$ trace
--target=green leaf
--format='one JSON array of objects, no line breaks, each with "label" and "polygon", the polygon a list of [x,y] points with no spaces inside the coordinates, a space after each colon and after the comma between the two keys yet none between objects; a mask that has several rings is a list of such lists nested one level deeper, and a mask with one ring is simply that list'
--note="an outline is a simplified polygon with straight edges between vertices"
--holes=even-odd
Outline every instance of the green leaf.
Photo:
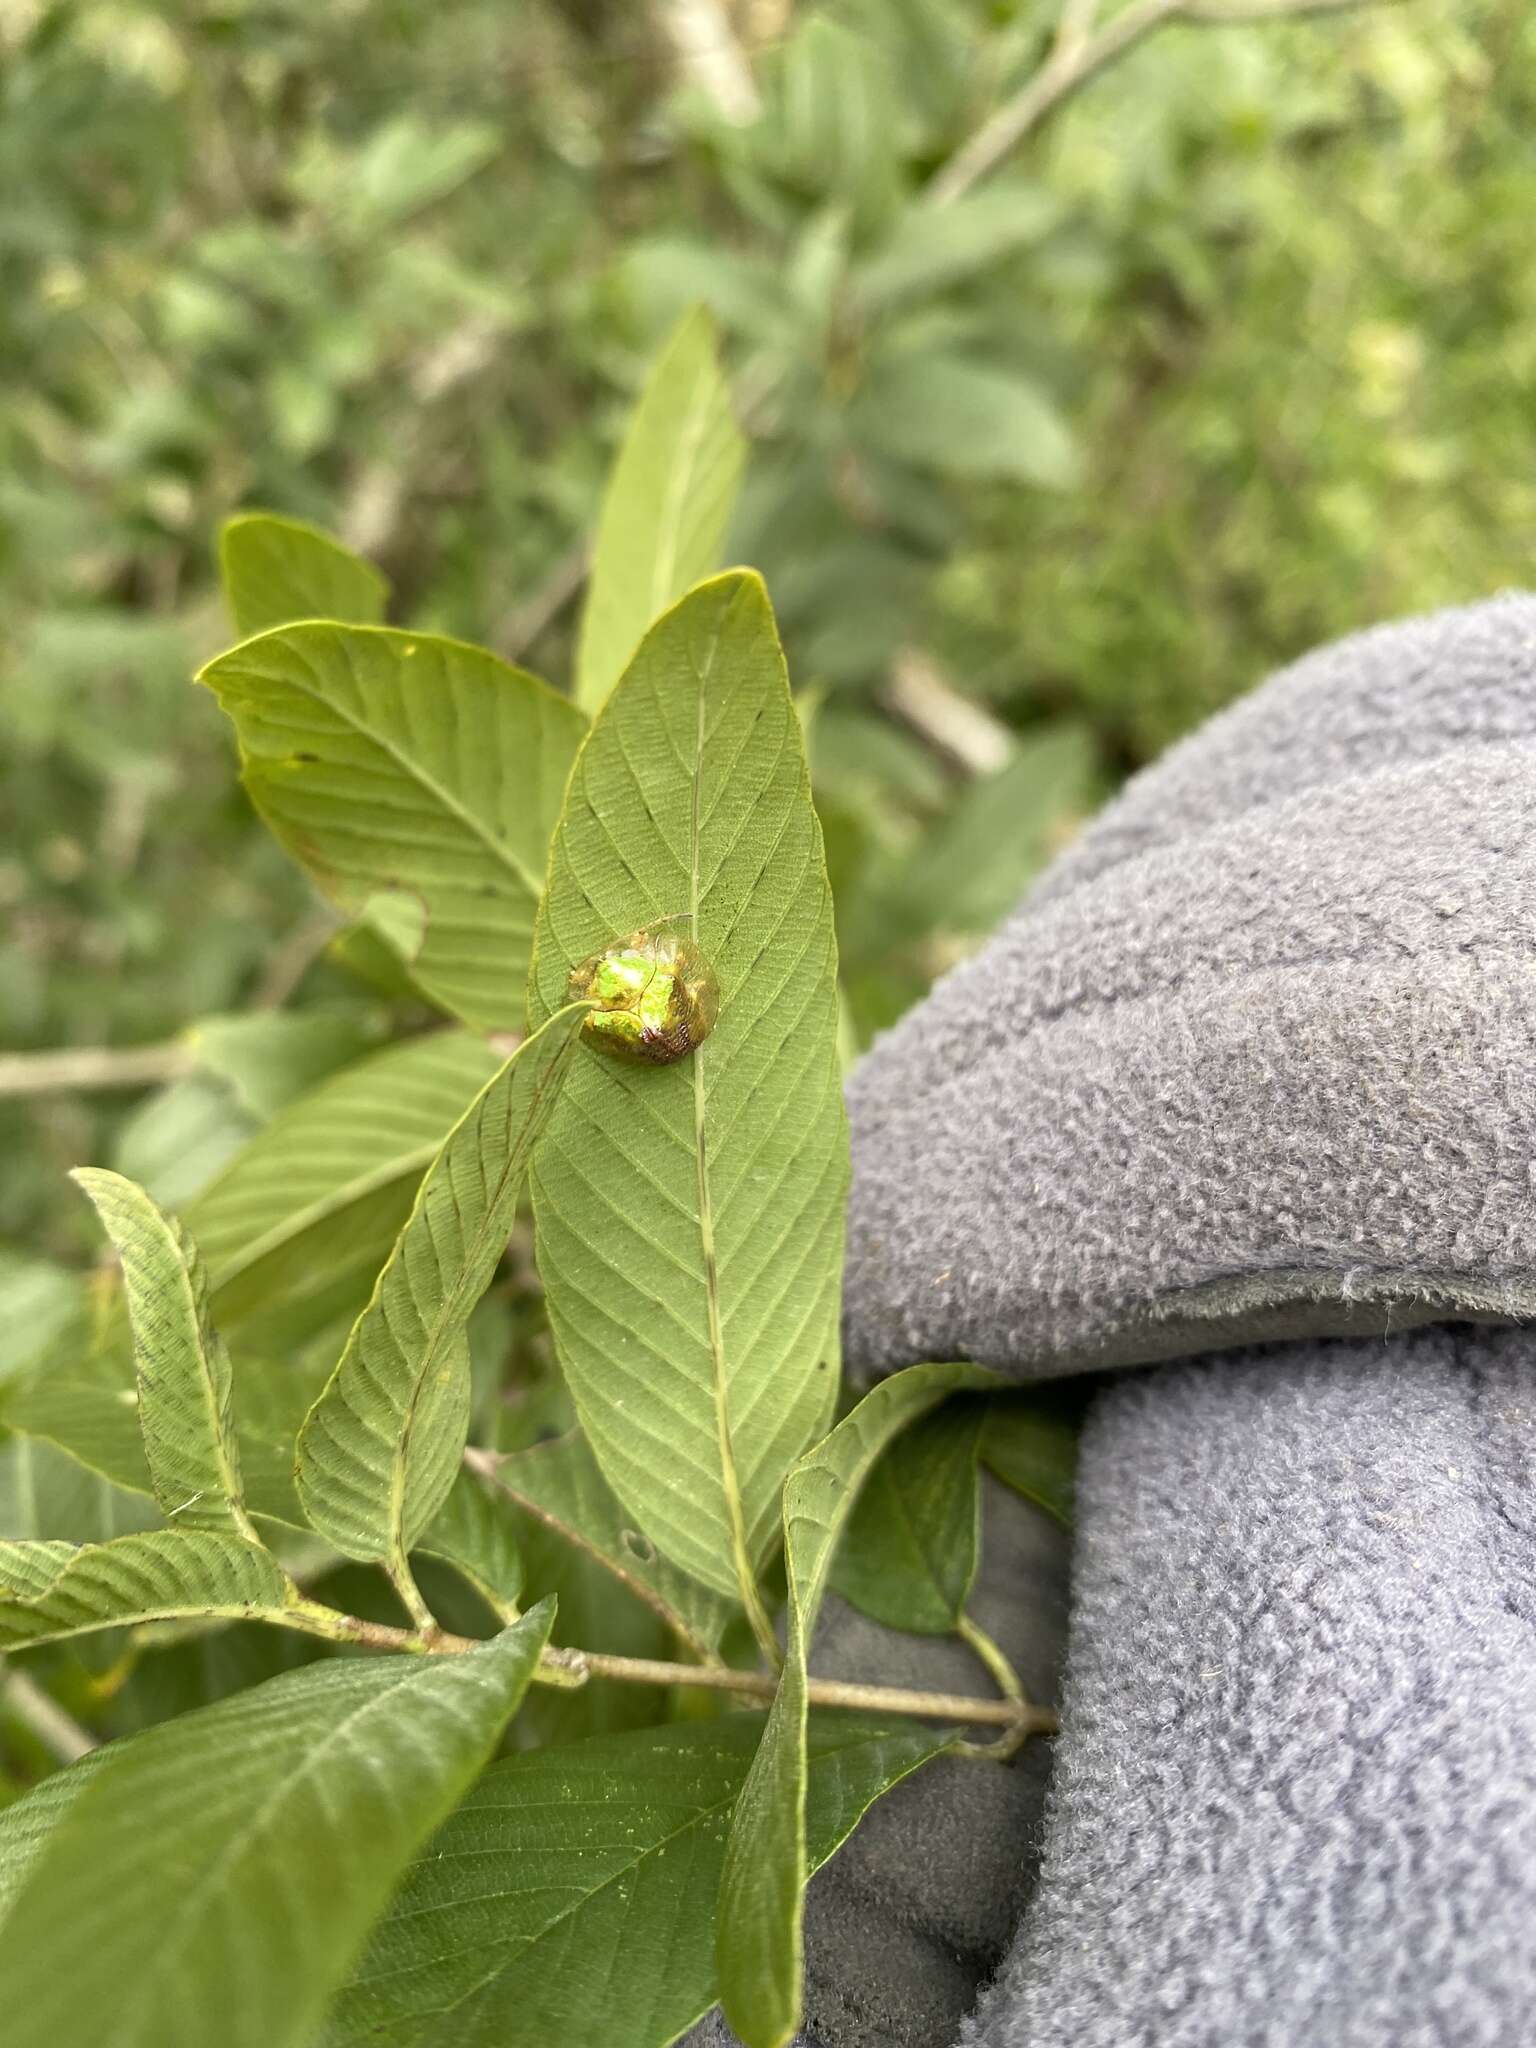
[{"label": "green leaf", "polygon": [[420,1540],[419,1549],[449,1563],[466,1578],[504,1622],[515,1619],[523,1582],[523,1562],[512,1512],[496,1499],[485,1481],[461,1468],[440,1511]]},{"label": "green leaf", "polygon": [[810,799],[799,728],[766,595],[758,577],[737,571],[697,588],[655,626],[597,720],[573,772],[540,914],[530,1008],[536,1022],[564,1002],[570,969],[613,938],[657,919],[685,917],[720,983],[720,1021],[695,1054],[672,1065],[639,1069],[591,1052],[579,1059],[531,1174],[539,1255],[558,1349],[589,1445],[630,1519],[674,1563],[728,1598],[736,1593],[738,1546],[755,1567],[775,1548],[778,1488],[787,1465],[826,1424],[838,1380],[838,1318],[848,1146],[837,1056],[836,950],[819,826]]},{"label": "green leaf", "polygon": [[986,1411],[981,1402],[953,1403],[904,1430],[877,1464],[859,1494],[835,1557],[831,1585],[862,1612],[890,1627],[922,1634],[947,1634],[960,1622],[975,1578],[980,1544],[978,1446]]},{"label": "green leaf", "polygon": [[647,327],[673,325],[699,304],[705,304],[725,328],[754,342],[794,347],[796,333],[793,304],[786,293],[783,268],[775,253],[745,254],[724,249],[718,239],[666,233],[631,243],[618,260],[624,300]]},{"label": "green leaf", "polygon": [[383,620],[388,582],[373,566],[318,529],[301,521],[265,513],[246,513],[228,519],[220,535],[219,556],[224,594],[238,634],[247,636],[296,621],[322,619],[374,625]]},{"label": "green leaf", "polygon": [[302,1669],[116,1743],[93,1759],[80,1790],[42,1788],[51,1826],[38,1845],[29,1799],[0,1817],[0,1879],[13,1856],[27,1865],[0,1931],[0,1980],[8,1987],[7,2048],[107,2041],[124,2048],[299,2048],[311,2041],[333,1988],[344,1979],[410,1858],[461,1797],[492,1751],[525,1689],[548,1631],[548,1602],[492,1642],[460,1656],[342,1659]]},{"label": "green leaf", "polygon": [[879,452],[952,477],[1007,480],[1065,490],[1078,480],[1080,467],[1075,444],[1057,409],[1034,383],[1008,371],[946,352],[891,353],[876,363],[854,407],[854,428],[870,447]]},{"label": "green leaf", "polygon": [[1093,790],[1094,746],[1086,729],[1065,725],[1024,742],[1000,771],[969,783],[942,821],[875,890],[872,901],[858,908],[872,923],[871,942],[900,944],[936,931],[969,936],[986,935],[1017,902],[1023,890],[1088,809]]},{"label": "green leaf", "polygon": [[642,1533],[629,1525],[623,1509],[605,1479],[580,1430],[500,1459],[495,1482],[523,1507],[600,1561],[689,1642],[702,1658],[716,1654],[725,1627],[738,1611],[735,1603],[706,1588],[668,1562]]},{"label": "green leaf", "polygon": [[998,1478],[1068,1527],[1072,1524],[1080,1401],[1056,1399],[1048,1392],[1003,1397],[990,1404],[979,1449],[983,1463]]},{"label": "green leaf", "polygon": [[115,1134],[110,1161],[113,1168],[141,1186],[160,1205],[181,1214],[259,1128],[259,1120],[239,1101],[234,1090],[217,1076],[197,1070],[156,1091],[131,1112]]},{"label": "green leaf", "polygon": [[1018,249],[1043,238],[1062,218],[1061,203],[1045,186],[1016,178],[986,186],[942,207],[919,205],[906,207],[880,251],[858,271],[856,282],[866,310],[883,314],[913,298],[933,296],[964,279],[991,270]]},{"label": "green leaf", "polygon": [[104,1748],[96,1748],[67,1769],[54,1772],[20,1800],[0,1810],[0,1927],[31,1873],[57,1825],[87,1787],[110,1752]]},{"label": "green leaf", "polygon": [[11,1649],[111,1626],[180,1617],[254,1619],[279,1615],[292,1591],[277,1561],[258,1543],[230,1535],[175,1529],[125,1535],[106,1543],[78,1546],[60,1542],[0,1542],[0,1649]]},{"label": "green leaf", "polygon": [[244,1505],[232,1412],[232,1378],[228,1351],[211,1321],[206,1275],[196,1246],[177,1220],[166,1215],[133,1182],[101,1169],[78,1169],[71,1175],[92,1201],[120,1258],[133,1331],[139,1422],[157,1503],[184,1528],[216,1530],[254,1539]]},{"label": "green leaf", "polygon": [[377,1048],[383,1033],[381,1013],[340,1004],[295,1012],[268,1011],[202,1018],[185,1033],[186,1042],[202,1066],[230,1085],[244,1109],[264,1121],[337,1070]]},{"label": "green leaf", "polygon": [[864,224],[884,218],[896,200],[901,119],[885,53],[875,40],[819,12],[804,20],[765,69],[764,116],[744,133],[757,160],[798,202],[813,194],[837,203]]},{"label": "green leaf", "polygon": [[530,1154],[556,1103],[586,1011],[572,1005],[521,1045],[465,1111],[426,1174],[409,1217],[331,1379],[300,1431],[296,1469],[300,1498],[314,1528],[346,1555],[400,1566],[445,1500],[457,1473],[468,1430],[471,1387],[467,1324],[506,1247]]},{"label": "green leaf", "polygon": [[12,1539],[52,1539],[72,1542],[101,1541],[160,1525],[160,1518],[147,1494],[149,1477],[138,1445],[144,1492],[123,1491],[48,1441],[15,1432],[0,1444],[0,1534]]},{"label": "green leaf", "polygon": [[[412,1868],[351,1981],[336,2002],[316,2048],[473,2048],[511,2042],[559,2043],[561,2048],[649,2048],[674,2039],[716,2001],[712,1927],[726,1822],[744,1779],[760,1726],[757,1716],[732,1716],[711,1723],[647,1729],[519,1755],[492,1766]],[[815,1868],[834,1853],[875,1798],[949,1744],[943,1733],[840,1715],[817,1718],[809,1742],[808,1863]]]},{"label": "green leaf", "polygon": [[584,723],[580,713],[534,677],[462,642],[383,629],[308,622],[267,632],[215,659],[199,673],[237,726],[247,789],[275,836],[341,908],[356,914],[381,892],[398,889],[420,897],[427,922],[411,975],[434,1000],[479,1030],[517,1027],[548,841]]},{"label": "green leaf", "polygon": [[694,584],[715,569],[733,505],[746,449],[733,417],[711,315],[701,306],[683,317],[651,369],[609,481],[602,507],[577,656],[576,700],[591,713],[602,705],[652,622]]},{"label": "green leaf", "polygon": [[[67,1372],[46,1364],[26,1375],[0,1398],[0,1419],[30,1439],[40,1439],[117,1488],[153,1497],[154,1485],[146,1458],[131,1359],[119,1356],[115,1348]],[[309,1404],[305,1376],[287,1364],[246,1356],[239,1365],[239,1410],[235,1430],[246,1509],[250,1514],[306,1528],[294,1489],[292,1472],[295,1435]]]},{"label": "green leaf", "polygon": [[341,207],[358,229],[370,235],[439,200],[489,162],[504,145],[504,132],[496,122],[468,120],[432,124],[411,113],[400,113],[376,125],[358,150],[348,150],[341,158],[334,186],[319,185],[316,200]]},{"label": "green leaf", "polygon": [[[520,1531],[528,1564],[529,1582],[557,1596],[559,1612],[553,1639],[565,1646],[645,1659],[669,1659],[676,1649],[659,1617],[591,1556],[526,1515]],[[527,1704],[520,1729],[521,1747],[551,1747],[592,1736],[653,1725],[667,1718],[669,1702],[664,1688],[596,1678],[577,1688],[541,1685]]]},{"label": "green leaf", "polygon": [[722,1876],[717,1944],[722,2001],[728,2019],[746,2048],[781,2048],[797,2031],[802,1996],[804,1889],[808,1874],[806,1800],[809,1646],[839,1536],[859,1489],[892,1437],[952,1392],[995,1386],[995,1376],[976,1366],[937,1363],[904,1370],[877,1385],[839,1425],[797,1463],[784,1484],[783,1511],[789,1605],[785,1664],[762,1739],[734,1813]]},{"label": "green leaf", "polygon": [[420,899],[398,893],[383,892],[369,899],[360,914],[334,937],[327,948],[327,957],[371,989],[395,1001],[425,1002],[425,998],[410,978],[408,962],[415,957],[425,933],[426,921]]},{"label": "green leaf", "polygon": [[64,1333],[79,1312],[81,1286],[77,1275],[62,1267],[0,1247],[0,1327],[4,1333],[0,1359],[0,1383],[18,1374]]},{"label": "green leaf", "polygon": [[154,1497],[154,1484],[147,1463],[130,1360],[127,1370],[114,1380],[103,1371],[62,1371],[47,1365],[27,1374],[7,1392],[2,1413],[7,1427],[48,1442],[117,1487]]},{"label": "green leaf", "polygon": [[311,1334],[338,1313],[333,1298],[342,1287],[341,1314],[364,1297],[409,1211],[422,1174],[465,1107],[496,1069],[496,1055],[469,1033],[445,1030],[387,1049],[329,1079],[275,1115],[187,1211],[186,1222],[201,1247],[213,1281],[213,1307],[221,1326],[233,1331],[258,1313],[284,1310],[298,1338]]}]

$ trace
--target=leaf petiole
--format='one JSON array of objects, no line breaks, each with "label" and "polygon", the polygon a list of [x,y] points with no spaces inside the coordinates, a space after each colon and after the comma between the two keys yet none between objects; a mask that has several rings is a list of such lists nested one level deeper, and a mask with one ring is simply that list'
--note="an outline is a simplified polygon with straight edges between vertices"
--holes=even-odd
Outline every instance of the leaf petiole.
[{"label": "leaf petiole", "polygon": [[[1017,1740],[1058,1732],[1055,1712],[1035,1706],[1023,1697],[994,1699],[812,1678],[808,1683],[809,1705],[1003,1728]],[[535,1671],[534,1682],[565,1689],[577,1688],[596,1678],[636,1684],[691,1687],[723,1691],[768,1704],[777,1692],[777,1680],[759,1673],[575,1649],[547,1647]],[[433,1628],[414,1631],[363,1620],[303,1599],[281,1612],[260,1617],[333,1641],[411,1654],[458,1654],[477,1648],[477,1641]]]}]

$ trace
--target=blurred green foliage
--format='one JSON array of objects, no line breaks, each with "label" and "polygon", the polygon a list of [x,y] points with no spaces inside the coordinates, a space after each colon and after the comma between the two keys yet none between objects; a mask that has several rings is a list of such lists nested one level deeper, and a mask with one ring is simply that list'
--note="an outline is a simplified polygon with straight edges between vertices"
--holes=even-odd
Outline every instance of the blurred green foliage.
[{"label": "blurred green foliage", "polygon": [[[229,633],[213,590],[214,533],[231,510],[261,504],[337,530],[390,573],[396,621],[484,639],[565,685],[573,668],[574,592],[608,462],[647,358],[685,305],[714,309],[753,449],[730,554],[766,572],[805,701],[840,915],[853,1039],[884,1025],[999,914],[1079,813],[1130,769],[1277,662],[1355,625],[1522,582],[1536,519],[1529,413],[1536,325],[1528,224],[1536,210],[1536,27],[1520,0],[1421,0],[1310,23],[1166,29],[1096,80],[969,195],[942,211],[920,203],[923,184],[1046,54],[1055,8],[1032,0],[742,0],[735,13],[762,107],[742,123],[681,74],[657,9],[635,0],[346,0],[320,7],[292,0],[0,0],[0,601],[0,1046],[151,1044],[199,1020],[292,996],[326,1019],[304,1042],[307,1081],[387,1028],[361,949],[321,959],[313,898],[248,812],[216,706],[186,678]],[[65,1094],[0,1103],[0,1242],[68,1257],[91,1240],[62,1168],[88,1158],[158,1170],[167,1200],[188,1195],[274,1106],[216,1030],[196,1072],[153,1097]]]}]

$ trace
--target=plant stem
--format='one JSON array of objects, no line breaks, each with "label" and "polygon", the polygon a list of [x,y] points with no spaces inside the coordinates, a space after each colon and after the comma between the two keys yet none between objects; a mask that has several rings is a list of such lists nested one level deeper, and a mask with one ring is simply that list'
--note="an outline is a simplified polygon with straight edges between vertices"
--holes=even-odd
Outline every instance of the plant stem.
[{"label": "plant stem", "polygon": [[403,1555],[388,1565],[387,1572],[390,1582],[410,1616],[418,1633],[430,1637],[440,1632],[436,1621],[419,1590],[406,1559]]},{"label": "plant stem", "polygon": [[1016,1670],[994,1639],[968,1614],[962,1614],[955,1632],[984,1665],[1005,1698],[1021,1704],[1026,1700],[1024,1688]]},{"label": "plant stem", "polygon": [[[956,1626],[956,1634],[986,1667],[1006,1699],[1014,1703],[1022,1717],[1025,1712],[1046,1718],[1054,1732],[1057,1717],[1050,1710],[1029,1708],[1026,1695],[1017,1671],[995,1640],[970,1615],[964,1614]],[[967,1743],[962,1746],[964,1753],[1005,1762],[1015,1753],[1032,1729],[1021,1719],[990,1744]]]},{"label": "plant stem", "polygon": [[705,93],[726,121],[738,126],[753,121],[760,111],[760,101],[751,69],[723,0],[661,0],[657,10],[661,28],[674,50],[682,76]]},{"label": "plant stem", "polygon": [[1017,92],[1001,105],[931,179],[923,196],[929,205],[954,203],[995,170],[1029,133],[1095,76],[1154,31],[1172,23],[1232,25],[1350,11],[1372,0],[1136,0],[1093,33],[1085,32],[1092,10],[1069,5],[1049,57]]},{"label": "plant stem", "polygon": [[958,693],[927,656],[912,648],[898,652],[880,702],[890,715],[913,731],[927,746],[971,776],[985,776],[999,771],[1013,755],[1014,743],[1011,731],[982,707]]},{"label": "plant stem", "polygon": [[68,1765],[98,1747],[96,1739],[27,1674],[0,1666],[0,1699],[60,1764]]},{"label": "plant stem", "polygon": [[178,1041],[167,1044],[133,1048],[73,1048],[60,1051],[10,1054],[0,1059],[0,1097],[22,1097],[69,1091],[93,1091],[141,1088],[162,1084],[190,1073],[197,1062],[191,1049]]},{"label": "plant stem", "polygon": [[[969,1696],[812,1678],[807,1683],[811,1705],[900,1714],[923,1719],[953,1720],[1016,1729],[1023,1723],[1025,1733],[1054,1733],[1056,1716],[1021,1701],[979,1699]],[[696,1686],[731,1692],[768,1703],[777,1693],[778,1680],[761,1674],[580,1651],[546,1651],[546,1662],[556,1658],[571,1668],[584,1668],[589,1676],[641,1683]]]},{"label": "plant stem", "polygon": [[322,905],[300,921],[276,947],[269,957],[259,984],[252,998],[252,1007],[257,1010],[280,1009],[295,992],[310,968],[343,925],[336,911]]},{"label": "plant stem", "polygon": [[590,564],[590,547],[584,538],[572,543],[552,564],[543,582],[527,597],[507,611],[491,635],[491,645],[509,661],[516,660],[541,635],[583,586]]},{"label": "plant stem", "polygon": [[[1034,1706],[1022,1698],[994,1699],[812,1678],[807,1688],[811,1705],[1000,1727],[1019,1739],[1032,1734],[1055,1734],[1058,1720],[1052,1711]],[[778,1680],[764,1674],[565,1648],[545,1649],[534,1681],[570,1690],[597,1678],[647,1685],[695,1687],[728,1692],[769,1704],[777,1692]],[[439,1631],[415,1632],[364,1620],[302,1600],[269,1618],[332,1641],[416,1654],[456,1654],[477,1648],[476,1640]]]},{"label": "plant stem", "polygon": [[387,1624],[371,1622],[301,1597],[280,1610],[267,1611],[255,1617],[333,1642],[414,1654],[432,1654],[465,1650],[475,1647],[473,1640],[439,1632],[431,1636]]}]

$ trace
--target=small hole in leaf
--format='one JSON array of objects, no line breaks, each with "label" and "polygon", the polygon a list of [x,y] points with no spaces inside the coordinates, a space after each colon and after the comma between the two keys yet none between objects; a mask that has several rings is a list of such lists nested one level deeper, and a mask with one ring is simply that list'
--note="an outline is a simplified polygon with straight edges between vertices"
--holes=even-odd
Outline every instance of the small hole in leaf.
[{"label": "small hole in leaf", "polygon": [[636,1561],[649,1565],[655,1563],[657,1554],[653,1544],[641,1533],[632,1529],[626,1528],[621,1531],[620,1541],[622,1546]]}]

